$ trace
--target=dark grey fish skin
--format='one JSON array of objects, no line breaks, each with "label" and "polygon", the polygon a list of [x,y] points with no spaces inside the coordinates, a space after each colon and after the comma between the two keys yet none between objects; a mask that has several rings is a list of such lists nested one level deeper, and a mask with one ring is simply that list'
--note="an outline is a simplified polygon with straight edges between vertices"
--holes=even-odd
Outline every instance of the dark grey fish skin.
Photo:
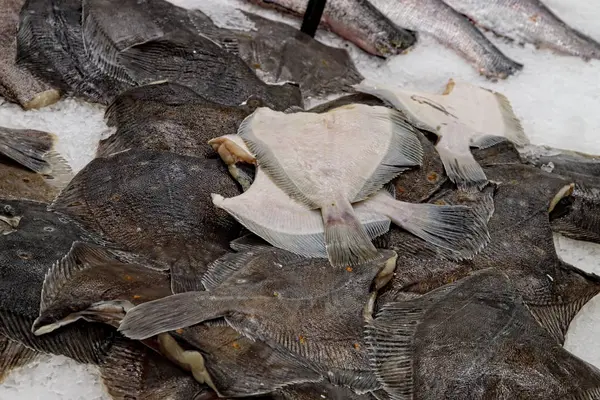
[{"label": "dark grey fish skin", "polygon": [[548,48],[562,54],[577,56],[587,60],[600,58],[600,43],[570,27],[538,0],[444,0],[445,3],[460,13],[468,16],[478,25],[490,30],[499,35],[513,39],[520,42],[531,43],[539,47]]},{"label": "dark grey fish skin", "polygon": [[473,65],[480,74],[492,79],[504,79],[522,69],[523,65],[512,60],[505,55],[482,34],[468,19],[451,8],[441,0],[370,0],[372,4],[398,26],[407,29],[430,35],[439,42],[454,50]]},{"label": "dark grey fish skin", "polygon": [[562,348],[530,315],[511,279],[499,271],[491,269],[479,272],[454,284],[444,286],[411,301],[401,298],[387,302],[381,308],[367,330],[370,353],[377,376],[392,398],[469,400],[486,399],[595,399],[600,391],[600,371]]},{"label": "dark grey fish skin", "polygon": [[90,236],[68,219],[46,210],[48,204],[21,200],[1,200],[0,205],[0,223],[3,233],[0,237],[0,264],[3,279],[0,280],[0,334],[20,343],[31,349],[41,352],[64,355],[81,362],[97,364],[101,360],[105,348],[110,345],[111,339],[108,329],[101,325],[87,326],[75,323],[58,334],[50,334],[43,337],[36,337],[31,331],[32,323],[39,314],[40,302],[40,295],[45,274],[55,261],[63,257],[69,250],[74,241],[90,241]]},{"label": "dark grey fish skin", "polygon": [[4,380],[13,370],[28,364],[36,358],[40,354],[18,342],[10,340],[7,336],[0,335],[0,382],[1,384]]},{"label": "dark grey fish skin", "polygon": [[17,43],[16,38],[19,19],[19,13],[24,3],[24,0],[1,0],[0,6],[0,95],[9,101],[20,104],[26,110],[44,107],[52,104],[58,101],[60,97],[60,93],[49,85],[39,80],[29,72],[23,68],[16,65],[15,61],[17,53]]},{"label": "dark grey fish skin", "polygon": [[[208,292],[189,292],[146,303],[129,310],[119,329],[129,338],[145,338],[159,333],[189,326],[223,316],[231,327],[249,337],[263,341],[272,348],[304,360],[314,370],[334,384],[364,392],[380,389],[368,368],[362,333],[364,308],[375,291],[391,278],[394,269],[395,253],[383,250],[373,262],[346,269],[332,269],[326,260],[306,259],[278,249],[266,247],[224,256],[213,264],[203,280]],[[313,280],[313,276],[319,276],[318,281]]]},{"label": "dark grey fish skin", "polygon": [[372,393],[358,394],[346,388],[336,386],[324,382],[320,383],[312,383],[297,385],[291,387],[285,388],[270,396],[268,400],[312,400],[316,399],[339,400],[375,400],[376,398]]},{"label": "dark grey fish skin", "polygon": [[238,44],[238,54],[258,75],[266,81],[271,83],[284,82],[295,82],[299,84],[304,98],[319,97],[346,92],[353,92],[352,85],[357,84],[364,79],[358,71],[346,50],[327,46],[304,34],[297,29],[284,23],[274,21],[249,13],[244,13],[255,25],[255,30],[247,31],[235,31]]},{"label": "dark grey fish skin", "polygon": [[[343,38],[352,42],[368,53],[382,57],[387,57],[406,51],[416,43],[416,35],[412,32],[397,27],[380,12],[367,0],[328,0],[326,4],[322,18],[322,24],[330,30]],[[299,16],[303,16],[309,0],[247,0],[253,3],[268,8],[272,8]]]},{"label": "dark grey fish skin", "polygon": [[219,397],[205,386],[195,381],[192,376],[186,373],[153,351],[139,343],[120,338],[113,345],[100,366],[101,375],[108,392],[114,400],[161,400],[165,399],[174,400],[215,400]]},{"label": "dark grey fish skin", "polygon": [[[212,203],[211,192],[226,193],[230,197],[242,193],[220,160],[205,160],[195,157],[182,156],[167,152],[158,152],[143,150],[131,150],[108,157],[95,159],[77,174],[52,205],[52,209],[71,217],[93,232],[129,251],[136,252],[169,266],[173,276],[196,274],[199,280],[208,264],[225,253],[229,248],[229,242],[241,234],[241,226],[224,211],[215,208]],[[196,283],[189,279],[182,279],[179,284],[195,288]]]},{"label": "dark grey fish skin", "polygon": [[187,87],[173,83],[162,83],[133,88],[119,95],[107,110],[105,116],[110,126],[117,126],[117,132],[110,137],[100,142],[97,153],[97,157],[105,157],[111,154],[129,149],[142,149],[173,152],[175,154],[205,158],[213,158],[217,155],[207,141],[220,135],[236,134],[239,126],[246,116],[252,113],[262,101],[255,99],[250,99],[245,106],[225,106],[206,100]]},{"label": "dark grey fish skin", "polygon": [[263,100],[267,106],[277,110],[284,110],[292,106],[302,106],[302,97],[297,84],[287,83],[280,85],[269,85],[260,80],[256,75],[241,59],[207,37],[181,30],[128,48],[120,53],[118,59],[131,73],[134,79],[140,83],[149,83],[164,80],[178,83],[187,86],[208,100],[224,105],[237,106],[254,96]]},{"label": "dark grey fish skin", "polygon": [[[399,253],[398,273],[391,282],[392,287],[411,292],[425,293],[446,283],[455,281],[470,272],[487,268],[496,268],[507,274],[538,321],[561,343],[571,320],[586,302],[600,292],[600,277],[580,271],[559,259],[554,246],[548,209],[553,199],[572,180],[556,175],[552,175],[534,167],[516,163],[503,163],[509,159],[518,159],[518,154],[513,146],[502,143],[484,151],[485,157],[477,157],[489,179],[499,184],[491,197],[491,193],[469,193],[456,190],[451,185],[445,185],[429,198],[428,202],[440,204],[468,204],[479,207],[489,218],[488,226],[491,238],[490,244],[470,261],[458,263],[440,260],[431,249],[424,248],[398,229],[392,228],[385,244]],[[399,176],[397,184],[409,185],[401,182],[403,178],[415,179],[415,175]],[[513,155],[494,154],[498,151],[502,153],[507,151]]]},{"label": "dark grey fish skin", "polygon": [[553,231],[573,239],[586,241],[600,244],[600,184],[593,187],[589,187],[575,183],[572,187],[570,193],[559,201],[550,213],[550,220]]},{"label": "dark grey fish skin", "polygon": [[600,176],[600,157],[572,151],[562,150],[556,150],[546,147],[543,147],[537,151],[536,150],[522,154],[522,158],[524,162],[547,170],[552,173],[574,178],[575,179],[581,179],[585,176],[598,179]]},{"label": "dark grey fish skin", "polygon": [[20,14],[20,22],[17,37],[17,65],[24,67],[41,80],[57,88],[63,93],[84,98],[91,101],[106,104],[116,95],[126,89],[129,85],[110,78],[102,72],[87,53],[83,39],[82,16],[82,0],[26,0]]}]

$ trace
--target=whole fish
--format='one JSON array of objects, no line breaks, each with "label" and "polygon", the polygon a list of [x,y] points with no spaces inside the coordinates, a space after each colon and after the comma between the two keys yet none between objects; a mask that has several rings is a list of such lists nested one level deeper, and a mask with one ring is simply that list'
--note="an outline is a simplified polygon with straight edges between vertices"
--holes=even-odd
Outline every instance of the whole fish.
[{"label": "whole fish", "polygon": [[454,50],[476,67],[479,73],[489,78],[505,78],[520,70],[523,66],[507,57],[493,44],[464,16],[455,11],[441,0],[371,0],[372,4],[376,7],[394,23],[400,27],[432,36],[439,42]]},{"label": "whole fish", "polygon": [[[414,33],[397,27],[382,14],[367,0],[329,0],[326,4],[321,21],[327,28],[341,37],[352,42],[365,51],[374,55],[385,57],[397,54],[413,46],[417,40]],[[300,16],[304,14],[308,4],[308,0],[247,0],[252,3]]]},{"label": "whole fish", "polygon": [[17,66],[15,60],[17,52],[17,43],[16,39],[19,17],[19,13],[24,3],[24,0],[0,0],[0,96],[12,102],[18,103],[25,109],[31,109],[40,108],[54,103],[59,100],[60,96],[59,92],[47,84],[39,80],[28,71],[21,67]]},{"label": "whole fish", "polygon": [[576,30],[570,27],[542,3],[538,0],[444,0],[444,2],[460,13],[466,15],[477,24],[498,34],[522,42],[531,43],[541,48],[547,48],[563,54],[577,56],[587,60],[600,58],[600,43]]}]

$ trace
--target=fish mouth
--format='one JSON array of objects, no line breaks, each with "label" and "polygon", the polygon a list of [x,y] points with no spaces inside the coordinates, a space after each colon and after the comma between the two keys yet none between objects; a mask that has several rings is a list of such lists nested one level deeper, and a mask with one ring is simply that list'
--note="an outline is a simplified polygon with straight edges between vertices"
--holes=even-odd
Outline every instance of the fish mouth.
[{"label": "fish mouth", "polygon": [[41,336],[52,332],[60,328],[73,323],[79,320],[83,320],[89,322],[98,322],[110,325],[117,328],[128,310],[135,306],[129,301],[114,300],[116,301],[104,301],[93,304],[85,310],[69,314],[65,317],[57,320],[50,315],[40,315],[34,322],[32,326],[32,333],[36,336]]},{"label": "fish mouth", "polygon": [[550,203],[548,209],[548,213],[552,213],[562,200],[571,196],[572,195],[575,188],[575,184],[571,183],[562,187],[553,198]]}]

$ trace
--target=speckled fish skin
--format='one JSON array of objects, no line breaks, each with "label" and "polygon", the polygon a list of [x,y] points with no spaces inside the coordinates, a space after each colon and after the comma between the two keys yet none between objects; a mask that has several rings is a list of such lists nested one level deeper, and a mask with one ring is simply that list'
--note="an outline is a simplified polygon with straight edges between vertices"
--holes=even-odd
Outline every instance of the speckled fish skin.
[{"label": "speckled fish skin", "polygon": [[[416,41],[416,37],[414,33],[397,27],[382,14],[367,0],[328,0],[322,18],[322,23],[339,36],[352,42],[368,53],[382,57],[386,57],[401,53],[414,45]],[[274,8],[297,15],[303,15],[309,0],[247,0],[253,3],[266,7]]]},{"label": "speckled fish skin", "polygon": [[295,28],[287,24],[278,22],[248,13],[243,13],[255,24],[256,30],[248,31],[234,31],[238,40],[239,56],[264,80],[271,83],[290,81],[299,83],[304,98],[313,97],[321,97],[342,92],[352,92],[351,85],[357,83],[363,79],[346,50],[328,46],[300,32]]},{"label": "speckled fish skin", "polygon": [[487,269],[413,299],[395,299],[383,305],[372,323],[366,329],[373,367],[385,390],[395,399],[421,399],[474,400],[507,399],[536,400],[559,399],[597,399],[600,392],[600,370],[567,351],[539,326],[529,313],[520,295],[505,274],[493,269]]},{"label": "speckled fish skin", "polygon": [[19,19],[19,13],[25,1],[23,0],[1,0],[0,5],[0,95],[11,102],[19,103],[24,109],[40,108],[54,103],[59,100],[60,96],[59,92],[46,83],[39,80],[29,72],[23,68],[16,65],[17,43],[16,38]]},{"label": "speckled fish skin", "polygon": [[110,345],[110,328],[99,325],[84,325],[76,323],[60,332],[38,337],[31,332],[32,323],[39,313],[42,286],[45,275],[55,261],[66,255],[74,241],[90,241],[90,236],[68,219],[47,210],[48,204],[22,200],[0,200],[0,226],[3,233],[0,237],[0,268],[3,277],[0,281],[0,333],[30,348],[41,352],[64,355],[84,363],[98,363],[102,358],[104,348]]},{"label": "speckled fish skin", "polygon": [[116,133],[100,142],[97,153],[97,157],[105,157],[111,154],[129,149],[144,149],[160,151],[168,151],[176,154],[204,158],[214,158],[214,152],[207,142],[214,137],[215,133],[235,134],[242,120],[254,111],[252,104],[262,104],[261,100],[255,99],[249,100],[244,106],[224,106],[205,99],[187,87],[173,83],[162,83],[136,87],[120,94],[108,108],[105,115],[108,125],[117,127]]},{"label": "speckled fish skin", "polygon": [[481,74],[493,79],[506,78],[520,70],[523,66],[507,57],[494,45],[466,18],[449,7],[441,0],[371,0],[372,4],[376,7],[393,22],[400,27],[433,36],[439,42],[451,48],[472,64]]},{"label": "speckled fish skin", "polygon": [[[496,267],[509,277],[540,324],[548,330],[558,343],[563,343],[568,326],[579,310],[593,297],[600,292],[600,277],[583,272],[559,259],[554,246],[548,207],[554,196],[566,185],[572,183],[571,179],[547,173],[537,168],[519,163],[518,153],[513,145],[505,142],[483,150],[475,150],[476,157],[492,181],[500,183],[491,196],[485,192],[474,194],[461,191],[447,184],[429,197],[427,202],[441,204],[470,204],[479,207],[490,216],[488,224],[491,240],[488,246],[470,261],[458,263],[440,260],[421,245],[417,245],[406,233],[392,227],[386,246],[395,250],[399,253],[398,268],[402,268],[402,274],[397,274],[391,282],[393,287],[410,292],[425,293],[449,282],[454,282],[472,271]],[[419,177],[414,175],[402,176],[397,179],[397,185],[407,186],[403,179],[413,180]],[[430,150],[425,158],[437,155]]]},{"label": "speckled fish skin", "polygon": [[532,43],[538,47],[551,49],[559,53],[581,57],[586,60],[600,58],[600,43],[570,27],[542,3],[538,0],[443,0],[450,6],[459,12],[470,17],[477,24],[498,34],[521,42]]}]

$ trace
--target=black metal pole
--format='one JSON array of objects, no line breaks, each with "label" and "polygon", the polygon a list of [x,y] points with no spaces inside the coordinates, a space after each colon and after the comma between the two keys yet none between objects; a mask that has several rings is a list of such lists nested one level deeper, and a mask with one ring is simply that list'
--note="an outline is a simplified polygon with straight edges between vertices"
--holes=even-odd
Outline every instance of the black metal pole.
[{"label": "black metal pole", "polygon": [[319,24],[326,4],[326,0],[309,0],[306,11],[305,11],[301,28],[302,32],[311,36],[314,37]]}]

